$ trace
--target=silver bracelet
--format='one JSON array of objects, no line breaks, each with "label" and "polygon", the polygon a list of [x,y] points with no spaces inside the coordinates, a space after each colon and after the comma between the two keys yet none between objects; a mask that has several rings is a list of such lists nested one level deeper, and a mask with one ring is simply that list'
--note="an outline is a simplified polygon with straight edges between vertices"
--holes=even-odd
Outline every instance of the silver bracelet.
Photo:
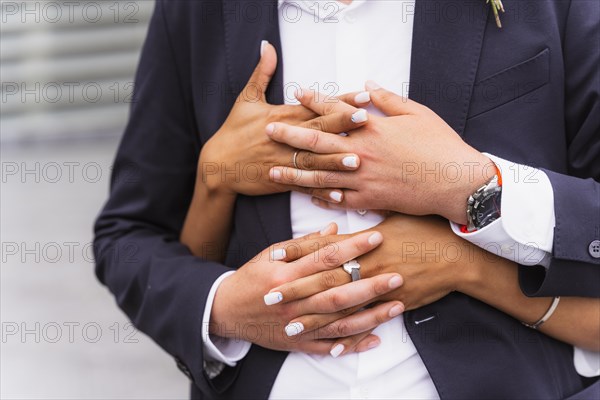
[{"label": "silver bracelet", "polygon": [[531,325],[524,322],[522,322],[522,324],[532,329],[536,329],[536,330],[552,316],[558,306],[558,305],[560,301],[560,297],[558,296],[553,298],[553,300],[549,308],[545,314],[538,321]]}]

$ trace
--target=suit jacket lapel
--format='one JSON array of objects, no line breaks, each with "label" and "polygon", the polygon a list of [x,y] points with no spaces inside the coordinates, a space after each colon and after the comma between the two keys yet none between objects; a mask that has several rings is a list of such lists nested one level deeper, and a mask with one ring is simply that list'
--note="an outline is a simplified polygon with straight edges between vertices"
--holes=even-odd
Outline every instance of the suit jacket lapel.
[{"label": "suit jacket lapel", "polygon": [[[278,56],[278,66],[267,91],[267,101],[272,104],[283,104],[284,100],[283,87],[283,64],[278,22],[277,0],[272,0],[260,2],[260,8],[255,7],[260,17],[251,18],[244,13],[245,2],[238,0],[224,0],[223,5],[225,28],[225,37],[228,73],[232,92],[237,95],[247,82],[259,59],[260,44],[262,40],[267,40],[276,48]],[[268,244],[286,240],[292,238],[289,203],[290,196],[288,192],[274,195],[255,197],[254,201],[257,209],[262,229]]]},{"label": "suit jacket lapel", "polygon": [[428,106],[447,122],[458,134],[463,135],[471,96],[478,65],[489,8],[484,0],[459,1],[437,0],[416,0],[414,21],[409,98]]}]

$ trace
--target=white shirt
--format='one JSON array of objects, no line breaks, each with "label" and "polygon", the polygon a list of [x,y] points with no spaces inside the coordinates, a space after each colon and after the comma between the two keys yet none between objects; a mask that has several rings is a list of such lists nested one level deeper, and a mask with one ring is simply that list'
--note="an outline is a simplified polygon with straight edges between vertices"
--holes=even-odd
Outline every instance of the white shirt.
[{"label": "white shirt", "polygon": [[[372,79],[398,93],[407,94],[410,71],[410,60],[412,41],[414,0],[400,1],[355,1],[348,6],[332,2],[319,2],[315,8],[314,2],[282,1],[279,11],[280,34],[282,45],[284,88],[300,87],[330,95],[335,95],[363,89],[365,80]],[[412,341],[406,332],[403,318],[399,316],[377,328],[373,333],[380,337],[381,345],[369,351],[344,355],[337,358],[295,352],[288,355],[275,381],[270,395],[271,399],[292,398],[387,398],[438,399],[438,393]],[[377,213],[369,212],[363,216],[352,210],[326,210],[312,204],[310,196],[293,191],[291,195],[291,224],[294,238],[316,231],[332,221],[337,223],[341,234],[350,233],[368,229],[382,222],[383,218]],[[293,96],[285,96],[286,103],[296,103]],[[380,113],[373,108],[370,113]]]},{"label": "white shirt", "polygon": [[[399,94],[407,96],[410,71],[414,1],[355,0],[348,6],[332,1],[324,2],[279,0],[279,20],[284,76],[284,95],[286,103],[295,103],[294,92],[299,87],[332,95],[363,89],[365,80],[371,79]],[[271,398],[390,398],[433,399],[439,397],[434,385],[405,328],[402,316],[380,326],[373,332],[381,338],[381,346],[363,353],[346,355],[336,358],[298,353],[289,353],[272,387]],[[555,222],[552,187],[546,173],[490,156],[503,173],[502,217],[482,230],[464,235],[454,223],[452,227],[456,234],[490,251],[524,265],[546,263],[552,250],[553,230]],[[376,226],[382,219],[378,214],[370,212],[363,216],[354,211],[324,210],[312,204],[309,196],[294,191],[291,196],[291,219],[293,236],[298,237],[318,230],[333,220],[338,224],[340,233],[350,233]],[[232,366],[247,354],[250,343],[229,341],[208,335],[204,328],[203,337],[206,357]],[[590,375],[598,360],[577,350],[575,360],[581,375]],[[204,327],[208,327],[214,293],[225,275],[213,285],[204,314]],[[535,199],[534,205],[522,200]],[[369,113],[379,113],[370,106]]]}]

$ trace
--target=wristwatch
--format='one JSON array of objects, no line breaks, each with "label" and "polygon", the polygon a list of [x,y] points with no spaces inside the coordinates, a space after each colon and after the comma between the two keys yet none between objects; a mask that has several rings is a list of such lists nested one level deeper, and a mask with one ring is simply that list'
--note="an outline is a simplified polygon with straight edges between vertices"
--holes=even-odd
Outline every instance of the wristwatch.
[{"label": "wristwatch", "polygon": [[501,179],[498,171],[495,176],[485,185],[481,187],[470,196],[467,203],[467,231],[472,232],[488,225],[500,217],[501,213],[501,194],[502,192]]}]

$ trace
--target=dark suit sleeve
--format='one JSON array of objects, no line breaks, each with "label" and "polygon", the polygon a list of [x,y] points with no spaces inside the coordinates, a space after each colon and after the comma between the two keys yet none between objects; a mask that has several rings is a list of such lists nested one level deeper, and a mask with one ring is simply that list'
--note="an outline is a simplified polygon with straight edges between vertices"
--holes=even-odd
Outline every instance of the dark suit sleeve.
[{"label": "dark suit sleeve", "polygon": [[201,333],[202,316],[207,296],[214,281],[230,268],[194,257],[177,239],[193,192],[197,161],[200,145],[193,116],[190,89],[184,86],[171,45],[161,1],[158,1],[151,23],[138,70],[130,118],[115,160],[109,199],[95,224],[95,251],[97,276],[114,294],[119,305],[139,329],[147,334],[176,359],[181,369],[205,392],[209,390],[209,382],[204,375]]},{"label": "dark suit sleeve", "polygon": [[591,241],[600,240],[600,17],[600,5],[599,1],[572,0],[564,33],[565,101],[565,121],[567,133],[569,175],[565,175],[545,170],[553,187],[554,195],[556,223],[554,233],[553,258],[547,271],[542,267],[520,267],[521,286],[526,294],[534,296],[545,296],[566,295],[592,297],[600,297],[600,259],[592,257],[589,249]]}]

